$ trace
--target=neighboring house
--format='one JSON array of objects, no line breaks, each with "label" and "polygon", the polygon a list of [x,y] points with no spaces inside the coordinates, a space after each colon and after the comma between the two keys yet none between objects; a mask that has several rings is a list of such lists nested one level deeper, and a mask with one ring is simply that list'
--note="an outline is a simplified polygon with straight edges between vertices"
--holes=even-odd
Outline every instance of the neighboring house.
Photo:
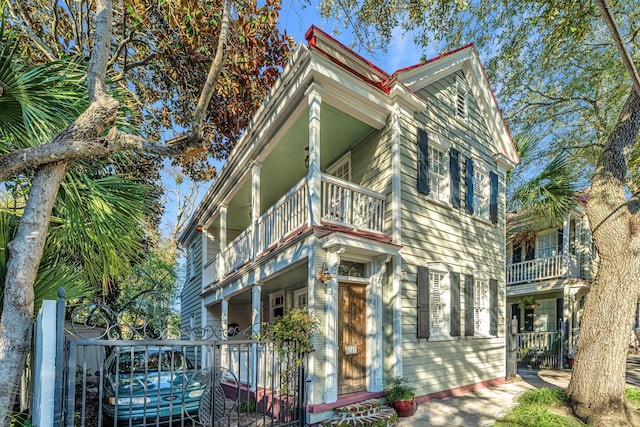
[{"label": "neighboring house", "polygon": [[519,331],[524,332],[546,332],[557,331],[560,319],[569,322],[565,332],[571,332],[567,337],[570,352],[575,347],[575,339],[579,330],[583,306],[597,267],[595,248],[592,243],[589,225],[585,212],[586,198],[579,198],[577,204],[564,218],[561,224],[557,227],[542,229],[537,225],[537,219],[523,214],[511,213],[507,215],[507,260],[506,272],[507,292],[507,313],[518,318]]},{"label": "neighboring house", "polygon": [[294,307],[305,307],[320,323],[309,368],[308,423],[314,423],[329,417],[331,408],[378,395],[394,376],[406,376],[416,388],[420,400],[505,381],[505,175],[519,160],[473,45],[468,45],[427,62],[388,75],[314,26],[306,35],[308,45],[299,47],[205,196],[180,239],[188,254],[187,280],[182,293],[182,320],[185,325],[227,327],[232,323],[244,328],[277,318]]}]

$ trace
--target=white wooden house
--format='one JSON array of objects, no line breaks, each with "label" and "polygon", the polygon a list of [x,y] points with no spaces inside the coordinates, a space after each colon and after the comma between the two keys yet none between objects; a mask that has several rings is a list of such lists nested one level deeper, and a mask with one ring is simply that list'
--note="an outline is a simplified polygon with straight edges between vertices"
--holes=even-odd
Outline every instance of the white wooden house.
[{"label": "white wooden house", "polygon": [[[502,382],[505,375],[505,175],[519,160],[473,45],[468,45],[418,65],[387,74],[314,26],[306,34],[307,43],[297,50],[199,206],[180,240],[188,254],[188,275],[182,294],[182,319],[185,324],[247,327],[274,319],[294,307],[305,307],[320,322],[309,369],[308,423],[314,423],[330,417],[330,409],[380,394],[391,378],[404,375],[416,386],[419,401]],[[329,280],[317,279],[326,266]]]},{"label": "white wooden house", "polygon": [[507,312],[518,319],[519,330],[523,333],[542,333],[558,331],[559,320],[568,322],[565,330],[569,353],[575,349],[576,339],[579,330],[583,306],[597,269],[597,255],[591,239],[589,223],[585,213],[586,197],[579,197],[575,205],[558,226],[554,227],[540,228],[539,219],[523,214],[507,213],[507,254],[506,277]]}]

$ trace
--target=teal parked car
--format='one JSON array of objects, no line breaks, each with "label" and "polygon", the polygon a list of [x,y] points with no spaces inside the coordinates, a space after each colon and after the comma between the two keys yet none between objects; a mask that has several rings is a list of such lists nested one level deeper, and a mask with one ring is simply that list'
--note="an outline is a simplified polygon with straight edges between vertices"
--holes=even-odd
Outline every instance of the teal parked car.
[{"label": "teal parked car", "polygon": [[106,360],[104,370],[103,405],[104,426],[118,425],[147,426],[164,425],[185,419],[185,425],[190,425],[191,419],[196,419],[200,402],[206,383],[201,376],[196,377],[194,366],[180,349],[169,347],[138,346],[117,348]]}]

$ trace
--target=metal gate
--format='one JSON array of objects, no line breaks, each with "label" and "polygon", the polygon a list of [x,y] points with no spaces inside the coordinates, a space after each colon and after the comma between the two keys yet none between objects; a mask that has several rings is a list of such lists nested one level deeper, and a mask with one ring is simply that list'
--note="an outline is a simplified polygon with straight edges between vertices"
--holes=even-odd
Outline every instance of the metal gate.
[{"label": "metal gate", "polygon": [[256,339],[260,330],[252,327],[242,331],[209,327],[177,331],[160,322],[125,319],[105,306],[89,304],[73,310],[70,334],[65,340],[64,394],[57,410],[65,426],[148,426],[169,425],[192,426],[305,426],[306,388],[305,368],[307,357],[284,343]]}]

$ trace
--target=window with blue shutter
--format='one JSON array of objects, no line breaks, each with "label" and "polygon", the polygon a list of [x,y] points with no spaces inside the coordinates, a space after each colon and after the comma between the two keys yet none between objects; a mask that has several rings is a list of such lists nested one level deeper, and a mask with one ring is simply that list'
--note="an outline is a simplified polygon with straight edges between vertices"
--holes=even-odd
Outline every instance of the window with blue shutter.
[{"label": "window with blue shutter", "polygon": [[418,166],[417,164],[418,174],[417,187],[419,192],[425,194],[429,194],[430,192],[429,174],[428,137],[426,132],[422,129],[418,129],[418,139],[417,143],[418,153]]},{"label": "window with blue shutter", "polygon": [[498,281],[495,279],[490,279],[489,283],[490,301],[490,323],[489,334],[492,336],[498,336],[498,317],[499,313],[498,294]]},{"label": "window with blue shutter", "polygon": [[450,275],[451,297],[451,317],[450,336],[460,336],[460,274],[456,272],[451,272]]},{"label": "window with blue shutter", "polygon": [[471,158],[467,158],[465,168],[465,184],[466,188],[465,207],[467,213],[472,215],[474,212],[474,208],[473,204],[474,200],[474,170],[473,161]]},{"label": "window with blue shutter", "polygon": [[450,150],[450,169],[451,191],[451,202],[452,206],[460,208],[460,174],[459,157],[459,153],[456,149],[452,148]]},{"label": "window with blue shutter", "polygon": [[490,219],[493,224],[498,224],[498,175],[493,172],[489,172],[490,182]]},{"label": "window with blue shutter", "polygon": [[418,292],[417,305],[417,334],[418,338],[429,338],[430,334],[430,318],[429,307],[430,303],[429,280],[429,269],[426,267],[418,266],[417,287]]}]

